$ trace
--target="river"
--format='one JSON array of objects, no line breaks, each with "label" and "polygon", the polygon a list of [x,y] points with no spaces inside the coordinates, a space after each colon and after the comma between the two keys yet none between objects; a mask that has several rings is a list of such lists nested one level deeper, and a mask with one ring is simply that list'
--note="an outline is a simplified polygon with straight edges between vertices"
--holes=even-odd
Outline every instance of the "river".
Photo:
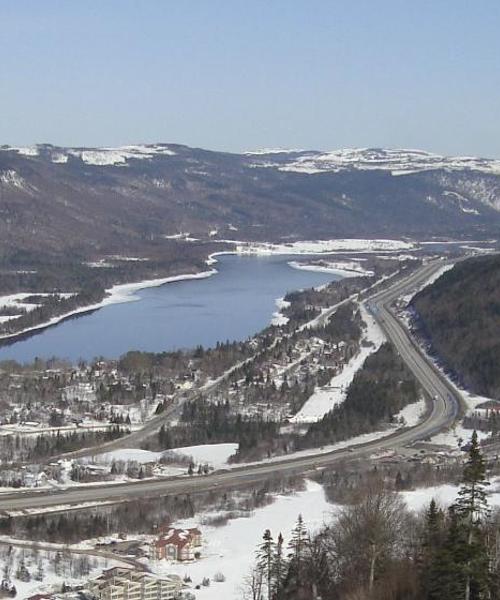
[{"label": "river", "polygon": [[289,260],[296,260],[298,256],[248,256],[221,255],[216,266],[218,273],[206,279],[180,281],[153,288],[145,288],[135,293],[136,301],[109,305],[93,312],[72,317],[58,324],[39,331],[29,337],[0,348],[0,360],[12,359],[22,362],[32,361],[35,357],[48,358],[55,356],[73,361],[81,359],[89,360],[96,357],[116,358],[132,349],[158,352],[194,347],[201,344],[206,347],[214,346],[218,341],[243,340],[267,326],[277,308],[274,302],[288,291],[321,285],[341,277],[335,275],[294,269],[287,264]]}]

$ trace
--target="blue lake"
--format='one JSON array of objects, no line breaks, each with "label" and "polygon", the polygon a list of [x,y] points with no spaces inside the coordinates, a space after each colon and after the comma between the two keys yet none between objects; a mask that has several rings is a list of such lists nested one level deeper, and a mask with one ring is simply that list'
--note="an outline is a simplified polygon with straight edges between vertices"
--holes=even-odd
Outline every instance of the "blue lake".
[{"label": "blue lake", "polygon": [[48,358],[55,356],[75,361],[81,358],[88,360],[98,356],[115,358],[132,349],[156,352],[195,347],[200,344],[206,347],[214,346],[218,341],[243,340],[267,326],[277,308],[275,301],[289,291],[320,285],[340,278],[336,275],[293,269],[286,263],[298,257],[282,256],[267,256],[263,257],[226,255],[219,257],[217,267],[218,273],[206,279],[188,280],[166,284],[155,288],[146,288],[134,293],[140,300],[107,306],[94,312],[73,317],[56,325],[40,331],[29,337],[0,348],[0,360],[13,359],[22,362],[32,361],[35,357]]}]

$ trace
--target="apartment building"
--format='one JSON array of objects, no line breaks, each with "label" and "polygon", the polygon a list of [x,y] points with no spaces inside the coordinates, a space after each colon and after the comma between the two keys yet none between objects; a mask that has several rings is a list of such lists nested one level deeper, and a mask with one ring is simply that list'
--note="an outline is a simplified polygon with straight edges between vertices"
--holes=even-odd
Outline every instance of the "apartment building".
[{"label": "apartment building", "polygon": [[131,568],[117,567],[104,571],[102,575],[89,583],[88,589],[92,597],[96,600],[174,600],[178,597],[183,585],[182,579],[175,575],[171,575],[165,578],[154,577],[150,574]]}]

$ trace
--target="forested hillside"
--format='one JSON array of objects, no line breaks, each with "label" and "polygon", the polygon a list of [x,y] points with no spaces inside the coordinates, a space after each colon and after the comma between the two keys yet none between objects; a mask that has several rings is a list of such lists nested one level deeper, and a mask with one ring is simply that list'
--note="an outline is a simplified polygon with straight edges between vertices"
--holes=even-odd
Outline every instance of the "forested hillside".
[{"label": "forested hillside", "polygon": [[415,325],[422,335],[429,339],[432,345],[431,351],[441,358],[463,384],[474,392],[496,398],[500,396],[500,255],[475,258],[459,263],[435,282],[416,295],[412,302],[412,306],[415,311]]}]

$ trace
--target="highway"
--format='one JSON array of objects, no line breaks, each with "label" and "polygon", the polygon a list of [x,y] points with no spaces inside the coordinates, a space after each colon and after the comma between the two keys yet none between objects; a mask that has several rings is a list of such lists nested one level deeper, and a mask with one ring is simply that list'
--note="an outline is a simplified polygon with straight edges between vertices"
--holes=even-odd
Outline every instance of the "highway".
[{"label": "highway", "polygon": [[0,512],[33,509],[42,509],[64,505],[76,505],[80,503],[119,502],[145,497],[202,492],[217,489],[228,489],[261,481],[273,476],[305,473],[331,465],[338,461],[364,458],[377,451],[406,446],[449,427],[458,416],[461,409],[461,400],[445,378],[424,355],[407,330],[390,309],[391,303],[421,282],[425,282],[446,263],[440,260],[425,265],[386,289],[362,298],[364,304],[430,397],[430,408],[425,419],[415,427],[399,430],[383,438],[345,449],[324,453],[291,456],[278,461],[266,461],[214,472],[206,476],[176,477],[87,487],[79,486],[64,490],[19,492],[0,495]]}]

